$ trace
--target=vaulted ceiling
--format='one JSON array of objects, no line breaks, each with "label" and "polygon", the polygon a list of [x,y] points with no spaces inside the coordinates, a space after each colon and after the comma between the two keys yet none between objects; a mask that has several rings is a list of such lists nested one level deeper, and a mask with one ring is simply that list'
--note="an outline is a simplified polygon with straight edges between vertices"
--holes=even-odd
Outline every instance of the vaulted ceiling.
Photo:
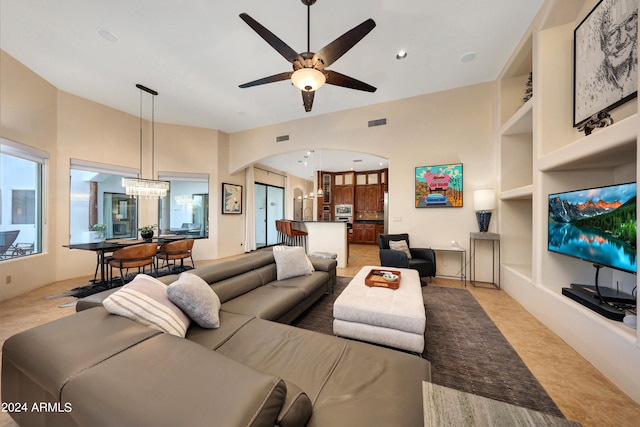
[{"label": "vaulted ceiling", "polygon": [[[543,0],[318,0],[311,8],[310,31],[310,51],[316,51],[370,17],[377,26],[360,42],[329,68],[377,87],[375,94],[328,85],[317,90],[312,112],[305,113],[300,92],[287,81],[243,89],[237,85],[292,69],[291,65],[239,18],[239,13],[246,12],[299,53],[307,50],[307,7],[299,0],[187,0],[1,0],[0,5],[0,48],[61,90],[138,116],[140,99],[135,84],[140,83],[159,92],[155,100],[155,121],[216,129],[230,133],[276,123],[494,80],[542,4]],[[400,48],[409,52],[404,60],[395,59]]]}]

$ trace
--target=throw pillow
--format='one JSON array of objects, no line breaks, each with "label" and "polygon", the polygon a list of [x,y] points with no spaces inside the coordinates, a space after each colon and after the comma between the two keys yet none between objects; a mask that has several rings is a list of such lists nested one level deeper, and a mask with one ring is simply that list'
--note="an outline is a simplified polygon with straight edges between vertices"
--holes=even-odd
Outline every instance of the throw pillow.
[{"label": "throw pillow", "polygon": [[390,249],[394,250],[398,250],[403,252],[407,254],[408,259],[412,259],[412,257],[408,246],[406,241],[404,240],[400,240],[402,241],[389,241],[389,245]]},{"label": "throw pillow", "polygon": [[[273,247],[273,251],[281,250],[285,250],[293,248],[295,248],[295,246],[291,246],[279,245],[280,246],[275,246]],[[311,272],[315,271],[315,269],[312,262],[311,261],[307,255],[307,257],[308,264]]]},{"label": "throw pillow", "polygon": [[289,278],[312,274],[309,265],[309,261],[303,247],[290,247],[285,250],[275,250],[273,251],[277,272],[277,280],[283,280]]},{"label": "throw pillow", "polygon": [[183,272],[176,281],[170,284],[167,288],[167,293],[170,300],[180,308],[195,322],[200,326],[204,328],[218,328],[220,324],[219,312],[221,304],[220,299],[207,282],[200,277],[190,273]]},{"label": "throw pillow", "polygon": [[139,274],[130,282],[112,294],[103,301],[103,305],[107,311],[113,314],[122,316],[148,326],[176,336],[184,337],[190,322],[189,318],[182,312],[180,308],[170,301],[167,295],[167,286],[153,277],[143,274]]}]

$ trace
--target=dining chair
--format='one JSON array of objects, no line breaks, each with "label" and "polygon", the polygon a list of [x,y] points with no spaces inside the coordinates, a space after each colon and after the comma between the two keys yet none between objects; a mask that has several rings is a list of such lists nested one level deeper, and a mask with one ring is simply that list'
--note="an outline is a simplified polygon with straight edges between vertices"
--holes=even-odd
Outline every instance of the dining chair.
[{"label": "dining chair", "polygon": [[128,273],[128,269],[133,268],[137,268],[139,273],[144,273],[146,265],[150,265],[152,275],[155,267],[154,259],[158,248],[157,243],[146,243],[144,244],[138,244],[118,249],[109,257],[107,262],[110,267],[110,284],[113,285],[113,267],[119,268],[122,285],[126,284],[123,271]]},{"label": "dining chair", "polygon": [[[169,261],[173,261],[173,268],[169,269],[173,273],[184,271],[188,268],[184,266],[184,261],[187,257],[191,259],[192,268],[195,268],[194,262],[192,256],[192,250],[194,243],[194,239],[183,239],[164,243],[160,248],[156,254],[156,271],[165,266],[165,265],[169,266]],[[180,267],[176,267],[176,260],[180,259]],[[163,263],[161,268],[159,264],[161,259]]]}]

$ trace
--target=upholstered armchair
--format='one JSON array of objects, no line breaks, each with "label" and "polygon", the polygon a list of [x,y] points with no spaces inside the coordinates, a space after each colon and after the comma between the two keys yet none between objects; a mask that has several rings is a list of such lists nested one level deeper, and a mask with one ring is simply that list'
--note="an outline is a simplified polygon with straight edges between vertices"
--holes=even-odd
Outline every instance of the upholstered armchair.
[{"label": "upholstered armchair", "polygon": [[417,270],[420,277],[434,277],[436,273],[436,258],[435,251],[429,248],[411,248],[408,234],[405,233],[401,234],[378,234],[379,253],[381,266],[388,267],[405,268],[409,268]]}]

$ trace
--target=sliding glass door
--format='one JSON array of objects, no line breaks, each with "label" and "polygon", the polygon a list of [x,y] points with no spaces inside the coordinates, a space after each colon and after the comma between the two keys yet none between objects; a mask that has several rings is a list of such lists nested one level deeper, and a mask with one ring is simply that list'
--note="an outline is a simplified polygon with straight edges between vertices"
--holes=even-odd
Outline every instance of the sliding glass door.
[{"label": "sliding glass door", "polygon": [[284,188],[260,183],[255,183],[256,235],[256,247],[261,248],[267,246],[276,245],[278,242],[275,221],[284,218]]}]

